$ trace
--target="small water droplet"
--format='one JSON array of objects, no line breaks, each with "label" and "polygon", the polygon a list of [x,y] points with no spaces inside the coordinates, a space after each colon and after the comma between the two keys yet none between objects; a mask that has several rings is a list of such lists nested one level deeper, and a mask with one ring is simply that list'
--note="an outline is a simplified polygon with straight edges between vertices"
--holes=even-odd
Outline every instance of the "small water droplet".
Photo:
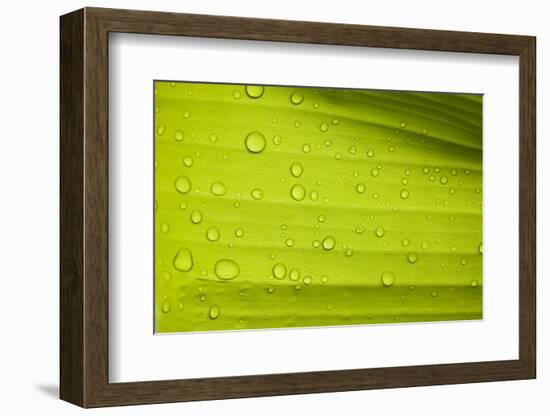
[{"label": "small water droplet", "polygon": [[188,119],[190,116],[190,112],[187,111],[186,110],[183,114],[184,119]]},{"label": "small water droplet", "polygon": [[222,196],[226,194],[227,190],[224,184],[220,182],[213,182],[210,187],[210,190],[213,195],[218,196]]},{"label": "small water droplet", "polygon": [[395,281],[395,274],[389,271],[386,271],[382,273],[380,278],[383,285],[383,286],[388,287],[392,286],[393,285]]},{"label": "small water droplet", "polygon": [[230,259],[220,259],[215,263],[214,271],[217,277],[221,280],[230,280],[236,278],[240,273],[240,269],[237,263]]},{"label": "small water droplet", "polygon": [[291,189],[290,194],[293,199],[297,201],[301,201],[305,198],[306,192],[305,188],[301,185],[299,184],[295,184]]},{"label": "small water droplet", "polygon": [[273,274],[276,279],[281,280],[286,276],[287,270],[287,269],[285,265],[281,263],[278,263],[274,265],[272,270]]},{"label": "small water droplet", "polygon": [[177,142],[181,142],[184,138],[184,133],[182,131],[178,130],[174,132],[174,138]]},{"label": "small water droplet", "polygon": [[169,229],[169,224],[168,224],[164,222],[164,223],[161,224],[161,230],[164,234],[168,233]]},{"label": "small water droplet", "polygon": [[240,227],[236,229],[234,233],[236,237],[241,238],[244,236],[244,229]]},{"label": "small water droplet", "polygon": [[367,156],[370,158],[374,157],[375,153],[373,149],[369,149],[367,152]]},{"label": "small water droplet", "polygon": [[308,144],[304,144],[302,147],[302,151],[305,153],[309,153],[311,150],[311,146]]},{"label": "small water droplet", "polygon": [[337,125],[339,124],[339,120],[335,118],[333,120],[332,118],[332,123],[333,125]]},{"label": "small water droplet", "polygon": [[255,85],[247,85],[245,88],[246,94],[251,98],[260,98],[264,93],[264,88],[263,86]]},{"label": "small water droplet", "polygon": [[198,224],[202,222],[203,216],[201,211],[199,210],[194,210],[191,214],[190,218],[192,223],[194,224]]},{"label": "small water droplet", "polygon": [[212,134],[209,136],[209,140],[211,143],[215,143],[217,140],[217,136],[216,134]]},{"label": "small water droplet", "polygon": [[234,91],[233,94],[233,98],[235,99],[239,99],[243,96],[242,95],[240,91]]},{"label": "small water droplet", "polygon": [[178,250],[173,260],[173,264],[174,268],[178,270],[183,272],[187,272],[191,270],[193,266],[193,259],[192,254],[190,250],[184,247],[183,247]]},{"label": "small water droplet", "polygon": [[375,235],[380,238],[384,236],[385,234],[385,229],[382,227],[380,226],[375,229]]},{"label": "small water droplet", "polygon": [[269,294],[273,294],[275,291],[275,287],[271,285],[270,285],[266,287],[266,292]]},{"label": "small water droplet", "polygon": [[318,199],[318,192],[314,190],[310,192],[310,199],[313,201],[317,201]]},{"label": "small water droplet", "polygon": [[264,191],[263,191],[259,188],[254,188],[250,194],[254,199],[259,200],[263,198],[264,196]]},{"label": "small water droplet", "polygon": [[220,314],[220,307],[217,305],[211,305],[209,309],[209,318],[212,320],[214,320],[218,318]]},{"label": "small water droplet", "polygon": [[400,193],[400,197],[403,199],[407,199],[409,196],[409,191],[406,189],[402,189]]},{"label": "small water droplet", "polygon": [[470,284],[472,288],[473,287],[477,287],[479,284],[477,280],[475,279],[473,279]]},{"label": "small water droplet", "polygon": [[366,189],[366,185],[363,183],[358,183],[356,187],[356,191],[359,193],[364,193]]},{"label": "small water droplet", "polygon": [[377,168],[373,168],[371,171],[371,175],[374,177],[375,177],[379,176],[379,170]]},{"label": "small water droplet", "polygon": [[303,171],[303,167],[300,163],[296,162],[291,165],[290,170],[291,174],[295,177],[299,177],[302,175]]},{"label": "small water droplet", "polygon": [[265,149],[266,145],[266,140],[264,136],[260,132],[256,131],[252,131],[246,136],[245,143],[247,150],[252,153],[260,153]]},{"label": "small water droplet", "polygon": [[319,217],[317,218],[320,223],[324,223],[326,219],[326,217],[325,216],[321,214],[322,215],[317,216]]},{"label": "small water droplet", "polygon": [[158,126],[157,130],[157,134],[160,136],[164,134],[165,130],[165,129],[164,125],[159,125],[161,126]]},{"label": "small water droplet", "polygon": [[191,183],[189,179],[185,176],[180,176],[176,178],[175,185],[174,183],[175,188],[179,193],[184,194],[188,193],[191,189]]},{"label": "small water droplet", "polygon": [[438,295],[436,291],[432,291],[431,294],[432,297],[437,297]]},{"label": "small water droplet", "polygon": [[193,164],[193,158],[190,156],[185,156],[183,159],[183,164],[187,167],[191,167]]},{"label": "small water droplet", "polygon": [[416,263],[418,260],[418,254],[415,252],[409,252],[407,256],[407,260],[412,264]]},{"label": "small water droplet", "polygon": [[273,138],[273,143],[276,145],[280,145],[282,141],[282,140],[281,136],[277,135],[276,134]]},{"label": "small water droplet", "polygon": [[327,250],[331,250],[335,247],[336,243],[336,242],[335,238],[331,236],[328,236],[324,238],[322,242],[323,249]]},{"label": "small water droplet", "polygon": [[354,145],[353,145],[348,148],[348,152],[351,154],[356,154],[357,150],[357,147]]},{"label": "small water droplet", "polygon": [[290,97],[290,100],[292,104],[297,105],[301,104],[304,100],[304,97],[302,93],[298,92],[293,92]]},{"label": "small water droplet", "polygon": [[358,234],[362,234],[364,231],[364,227],[362,225],[358,225],[355,229],[355,232]]},{"label": "small water droplet", "polygon": [[310,285],[312,282],[312,278],[309,276],[305,276],[303,279],[303,283],[306,285]]},{"label": "small water droplet", "polygon": [[421,246],[421,248],[426,250],[426,248],[427,250],[430,246],[428,241],[422,241]]},{"label": "small water droplet", "polygon": [[441,176],[440,181],[440,183],[444,185],[448,183],[448,178],[445,176]]},{"label": "small water droplet", "polygon": [[327,132],[329,128],[329,125],[326,123],[324,122],[320,124],[320,128],[319,126],[321,132]]},{"label": "small water droplet", "polygon": [[213,242],[218,240],[220,237],[220,232],[218,228],[214,227],[211,227],[207,230],[206,235],[206,236],[208,240]]},{"label": "small water droplet", "polygon": [[295,242],[293,238],[288,238],[285,243],[288,247],[290,247],[294,246]]},{"label": "small water droplet", "polygon": [[300,277],[300,273],[299,270],[294,268],[294,269],[291,270],[289,276],[290,280],[294,281],[298,281]]},{"label": "small water droplet", "polygon": [[170,304],[166,301],[164,301],[162,305],[162,310],[164,313],[168,313],[169,312],[171,308]]},{"label": "small water droplet", "polygon": [[478,247],[478,250],[480,254],[483,254],[483,243],[480,243]]}]

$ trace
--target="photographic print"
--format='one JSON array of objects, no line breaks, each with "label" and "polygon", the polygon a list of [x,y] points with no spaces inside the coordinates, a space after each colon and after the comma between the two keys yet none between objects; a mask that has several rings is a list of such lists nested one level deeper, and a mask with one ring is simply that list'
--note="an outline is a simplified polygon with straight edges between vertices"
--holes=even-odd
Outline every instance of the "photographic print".
[{"label": "photographic print", "polygon": [[482,220],[482,94],[473,94],[186,82],[154,81],[154,237],[155,333],[381,324],[482,319],[483,257]]}]

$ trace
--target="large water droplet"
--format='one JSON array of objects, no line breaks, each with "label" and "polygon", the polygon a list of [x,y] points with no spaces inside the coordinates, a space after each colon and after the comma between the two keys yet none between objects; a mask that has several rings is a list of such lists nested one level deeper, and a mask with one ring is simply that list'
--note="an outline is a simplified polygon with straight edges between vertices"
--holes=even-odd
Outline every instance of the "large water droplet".
[{"label": "large water droplet", "polygon": [[240,274],[240,269],[237,263],[232,260],[228,259],[220,259],[215,265],[214,271],[217,277],[221,280],[230,280],[235,278]]},{"label": "large water droplet", "polygon": [[303,186],[299,184],[295,184],[291,189],[290,193],[293,199],[297,201],[299,201],[303,200],[306,194],[306,190]]},{"label": "large water droplet", "polygon": [[209,309],[209,318],[212,320],[214,320],[218,318],[220,314],[220,307],[217,305],[212,305]]},{"label": "large water droplet", "polygon": [[264,92],[264,88],[263,86],[255,85],[247,85],[245,88],[246,94],[251,98],[258,98],[262,96]]},{"label": "large water droplet", "polygon": [[299,92],[293,92],[290,97],[290,100],[292,104],[297,105],[301,104],[303,102],[304,98],[303,94]]},{"label": "large water droplet", "polygon": [[210,189],[212,194],[216,196],[222,196],[226,194],[227,190],[224,184],[220,182],[213,182],[211,185]]},{"label": "large water droplet", "polygon": [[381,280],[382,284],[386,287],[389,287],[393,285],[395,281],[395,274],[389,271],[386,271],[381,274]]},{"label": "large water droplet", "polygon": [[180,176],[176,178],[175,185],[174,183],[175,188],[179,193],[184,194],[188,193],[191,189],[191,183],[189,179],[185,176]]},{"label": "large water droplet", "polygon": [[335,238],[331,236],[328,236],[323,239],[322,244],[323,249],[327,250],[331,250],[335,247],[336,243],[336,242]]},{"label": "large water droplet", "polygon": [[283,280],[286,275],[287,271],[287,269],[285,265],[281,263],[276,263],[278,264],[274,265],[272,270],[273,272],[274,277],[279,280]]},{"label": "large water droplet", "polygon": [[206,235],[207,239],[210,241],[217,241],[220,237],[220,232],[218,228],[216,227],[211,227],[207,230]]},{"label": "large water droplet", "polygon": [[290,170],[291,174],[295,177],[299,177],[302,175],[303,171],[303,167],[300,163],[296,162],[291,165]]},{"label": "large water droplet", "polygon": [[253,153],[260,153],[265,149],[266,145],[266,140],[264,136],[260,132],[256,131],[252,131],[246,136],[245,143],[247,150]]},{"label": "large water droplet", "polygon": [[179,250],[173,260],[173,264],[174,268],[182,272],[186,272],[192,269],[193,265],[193,259],[191,251],[188,249],[183,247],[179,249]]}]

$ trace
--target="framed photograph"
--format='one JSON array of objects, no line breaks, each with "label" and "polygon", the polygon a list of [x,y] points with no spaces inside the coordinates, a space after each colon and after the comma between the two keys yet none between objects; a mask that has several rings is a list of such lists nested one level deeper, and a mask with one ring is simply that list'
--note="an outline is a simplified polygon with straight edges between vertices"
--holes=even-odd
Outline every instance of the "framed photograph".
[{"label": "framed photograph", "polygon": [[526,379],[536,377],[535,288],[535,37],[91,8],[61,16],[61,352],[61,399],[85,407],[93,407]]}]

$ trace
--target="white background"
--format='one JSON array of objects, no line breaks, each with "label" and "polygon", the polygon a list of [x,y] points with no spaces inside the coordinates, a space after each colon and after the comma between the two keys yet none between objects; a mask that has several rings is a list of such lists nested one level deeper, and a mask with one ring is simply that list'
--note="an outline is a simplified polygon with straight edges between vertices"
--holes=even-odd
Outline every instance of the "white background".
[{"label": "white background", "polygon": [[391,1],[371,3],[343,0],[336,2],[299,2],[295,0],[271,2],[198,0],[190,1],[89,1],[65,1],[6,3],[0,15],[2,35],[2,117],[2,149],[0,153],[0,173],[3,196],[0,215],[2,298],[0,309],[3,334],[0,349],[1,394],[0,409],[5,414],[79,414],[82,410],[57,400],[58,370],[58,52],[58,15],[84,5],[91,5],[203,13],[415,27],[526,34],[538,35],[538,154],[539,170],[538,191],[539,231],[538,238],[539,378],[535,381],[526,381],[283,397],[165,405],[87,411],[88,414],[212,415],[217,414],[332,414],[336,413],[357,414],[373,413],[418,415],[513,414],[546,415],[549,409],[550,365],[544,354],[549,332],[542,329],[548,314],[544,302],[550,298],[544,279],[544,243],[550,231],[541,214],[549,203],[542,187],[549,174],[542,161],[550,161],[550,147],[545,143],[543,124],[544,104],[550,97],[550,86],[545,75],[545,62],[550,53],[550,34],[544,2],[463,1],[450,3],[434,1]]},{"label": "white background", "polygon": [[[302,45],[259,42],[117,34],[110,40],[110,178],[110,268],[109,272],[110,290],[110,381],[117,382],[294,372],[513,359],[518,359],[518,274],[518,195],[519,179],[518,160],[518,88],[519,70],[517,57],[365,48]],[[484,192],[483,321],[443,322],[256,331],[225,331],[152,336],[153,320],[152,272],[153,268],[153,154],[152,79],[181,79],[198,81],[255,82],[278,85],[306,85],[427,91],[483,93],[483,166]],[[282,345],[299,346],[299,353]],[[220,70],[219,62],[232,62]],[[181,359],[185,357],[209,357],[205,359]],[[502,230],[507,230],[508,238],[502,239]]]}]

